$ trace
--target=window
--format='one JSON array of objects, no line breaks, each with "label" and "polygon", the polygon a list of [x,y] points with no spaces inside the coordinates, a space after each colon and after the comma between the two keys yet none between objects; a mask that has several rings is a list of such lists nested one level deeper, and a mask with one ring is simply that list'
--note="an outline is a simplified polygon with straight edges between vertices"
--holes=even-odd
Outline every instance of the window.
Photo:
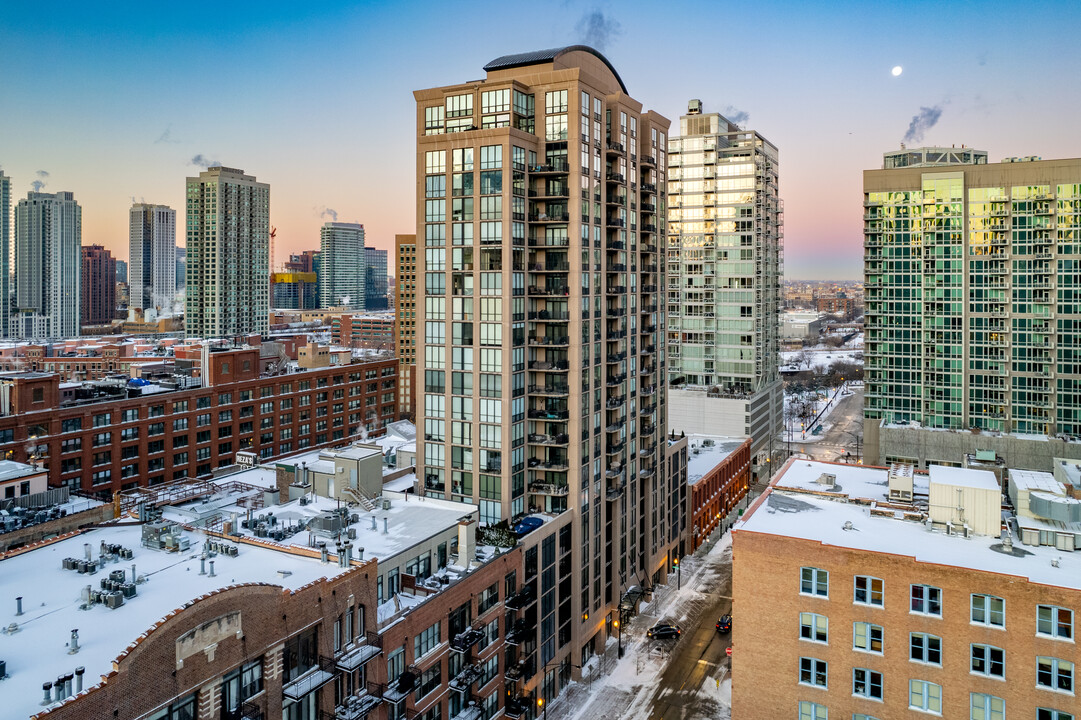
[{"label": "window", "polygon": [[882,700],[882,675],[878,672],[863,668],[853,668],[853,694],[872,699]]},{"label": "window", "polygon": [[865,576],[855,576],[854,602],[860,604],[875,605],[873,606],[883,607],[883,582],[881,579]]},{"label": "window", "polygon": [[436,647],[439,642],[440,623],[437,622],[414,637],[414,661],[418,660]]},{"label": "window", "polygon": [[936,636],[922,633],[910,633],[910,660],[918,662],[923,662],[936,665],[941,665],[941,638]]},{"label": "window", "polygon": [[104,414],[94,415],[93,420],[93,427],[103,427],[109,425],[111,422],[111,413],[106,413]]},{"label": "window", "polygon": [[997,627],[1004,627],[1004,599],[993,596],[975,594],[971,595],[971,623],[982,624]]},{"label": "window", "polygon": [[935,587],[924,585],[912,585],[910,595],[911,599],[910,612],[941,617],[942,612],[941,607],[941,589]]},{"label": "window", "polygon": [[883,629],[881,626],[864,622],[854,622],[853,639],[853,643],[854,649],[882,654],[883,650]]},{"label": "window", "polygon": [[912,679],[909,684],[909,708],[921,710],[941,715],[942,701],[941,686],[930,682]]},{"label": "window", "polygon": [[852,715],[852,720],[879,720],[872,716],[866,714],[860,713],[856,713]]},{"label": "window", "polygon": [[828,597],[828,572],[821,569],[809,567],[803,567],[801,570],[801,594],[817,595],[823,597]]},{"label": "window", "polygon": [[1059,691],[1073,693],[1073,685],[1074,663],[1050,657],[1037,657],[1037,685]]},{"label": "window", "polygon": [[800,672],[799,683],[823,688],[827,688],[827,662],[813,658],[800,657]]},{"label": "window", "polygon": [[223,678],[222,689],[222,701],[226,712],[235,713],[239,710],[241,704],[261,692],[263,688],[262,658],[248,663],[228,674]]},{"label": "window", "polygon": [[194,694],[185,698],[178,700],[167,707],[159,710],[146,717],[146,720],[194,720],[196,717],[197,705],[197,696]]},{"label": "window", "polygon": [[799,720],[828,720],[828,710],[826,706],[811,702],[805,701],[799,701]]},{"label": "window", "polygon": [[134,408],[130,409],[122,410],[122,422],[132,422],[138,420],[139,416],[138,408]]},{"label": "window", "polygon": [[82,418],[70,418],[62,420],[61,427],[61,432],[65,433],[80,430],[82,427]]},{"label": "window", "polygon": [[1057,710],[1045,708],[1037,708],[1037,720],[1074,720],[1074,716],[1072,714]]},{"label": "window", "polygon": [[970,693],[970,720],[1005,720],[1005,713],[1004,711],[1005,703],[1003,699],[995,696],[979,693]]},{"label": "window", "polygon": [[800,637],[815,642],[827,643],[828,639],[828,619],[826,616],[805,612],[800,614]]},{"label": "window", "polygon": [[1066,640],[1072,639],[1073,612],[1069,609],[1061,607],[1046,605],[1037,605],[1037,633],[1043,635]]},{"label": "window", "polygon": [[1004,678],[1004,651],[1000,648],[986,645],[975,644],[971,646],[971,672],[994,677]]}]

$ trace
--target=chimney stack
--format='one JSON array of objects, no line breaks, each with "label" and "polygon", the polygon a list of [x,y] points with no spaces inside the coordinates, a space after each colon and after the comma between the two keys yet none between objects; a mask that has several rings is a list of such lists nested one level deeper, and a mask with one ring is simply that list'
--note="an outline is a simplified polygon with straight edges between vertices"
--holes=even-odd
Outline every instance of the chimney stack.
[{"label": "chimney stack", "polygon": [[77,694],[82,692],[83,688],[83,676],[85,672],[85,667],[81,666],[75,669],[75,674],[76,684],[75,693]]}]

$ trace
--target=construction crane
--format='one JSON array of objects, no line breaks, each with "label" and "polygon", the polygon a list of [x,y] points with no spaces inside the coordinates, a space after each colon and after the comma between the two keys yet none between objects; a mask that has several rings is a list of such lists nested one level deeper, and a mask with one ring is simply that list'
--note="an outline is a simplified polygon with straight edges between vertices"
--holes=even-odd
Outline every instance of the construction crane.
[{"label": "construction crane", "polygon": [[276,231],[276,227],[272,225],[269,235],[269,260],[270,272],[274,272],[275,245]]}]

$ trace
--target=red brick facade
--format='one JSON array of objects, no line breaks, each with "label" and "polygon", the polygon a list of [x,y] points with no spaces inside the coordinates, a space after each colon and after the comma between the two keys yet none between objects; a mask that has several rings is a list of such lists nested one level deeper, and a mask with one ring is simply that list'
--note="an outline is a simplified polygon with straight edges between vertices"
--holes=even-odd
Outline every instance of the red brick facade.
[{"label": "red brick facade", "polygon": [[123,489],[185,477],[208,476],[218,467],[233,464],[237,450],[252,451],[267,459],[307,448],[340,444],[363,428],[378,434],[387,423],[397,420],[397,362],[394,358],[260,377],[258,350],[237,350],[210,354],[207,374],[214,385],[99,401],[87,400],[60,406],[59,376],[32,372],[0,380],[11,385],[12,404],[0,414],[0,456],[26,463],[33,453],[49,468],[49,486],[64,486],[105,495]]},{"label": "red brick facade", "polygon": [[723,519],[748,492],[750,483],[751,457],[751,439],[748,439],[712,470],[692,485],[690,494],[691,538],[689,552],[696,550]]}]

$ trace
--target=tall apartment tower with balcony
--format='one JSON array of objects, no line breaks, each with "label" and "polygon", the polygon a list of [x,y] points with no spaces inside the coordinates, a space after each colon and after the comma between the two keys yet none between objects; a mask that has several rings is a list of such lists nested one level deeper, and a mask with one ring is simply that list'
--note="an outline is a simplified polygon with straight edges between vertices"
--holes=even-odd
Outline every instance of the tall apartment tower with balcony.
[{"label": "tall apartment tower with balcony", "polygon": [[17,318],[12,318],[12,336],[19,338],[66,338],[79,336],[81,316],[81,208],[71,192],[44,193],[30,192],[15,208],[15,266],[14,271]]},{"label": "tall apartment tower with balcony", "polygon": [[416,407],[416,372],[417,358],[416,354],[417,340],[417,253],[416,236],[400,234],[395,236],[395,278],[397,295],[395,305],[395,332],[396,354],[399,361],[399,413],[415,419]]},{"label": "tall apartment tower with balcony", "polygon": [[388,251],[371,247],[364,247],[365,265],[365,297],[364,310],[388,310],[388,299],[387,295],[388,283]]},{"label": "tall apartment tower with balcony", "polygon": [[[417,175],[417,389],[418,463],[426,494],[479,504],[481,521],[492,523],[533,513],[547,521],[533,533],[544,534],[544,546],[562,531],[569,536],[557,586],[554,570],[539,580],[540,622],[517,652],[539,669],[551,667],[544,683],[560,682],[613,632],[624,590],[662,580],[679,543],[681,483],[667,472],[664,312],[657,293],[665,284],[659,227],[664,216],[668,120],[632,98],[612,65],[592,47],[573,46],[499,58],[485,65],[486,79],[416,92],[418,132]],[[514,687],[512,695],[536,689]]]},{"label": "tall apartment tower with balcony", "polygon": [[328,222],[321,228],[320,271],[319,286],[321,308],[341,307],[364,310],[366,281],[365,233],[363,225],[355,223]]},{"label": "tall apartment tower with balcony", "polygon": [[1081,267],[1074,258],[1081,250],[1081,159],[1010,158],[1002,163],[986,163],[986,153],[971,151],[952,164],[940,162],[898,165],[894,153],[886,153],[885,169],[864,171],[866,343],[865,439],[869,464],[904,459],[925,466],[928,461],[959,463],[967,452],[992,451],[1013,468],[1050,471],[1053,457],[1081,457],[1081,301]]},{"label": "tall apartment tower with balcony", "polygon": [[11,265],[12,243],[11,208],[11,179],[0,169],[0,338],[5,338],[9,336],[11,325],[11,281],[12,269]]},{"label": "tall apartment tower with balcony", "polygon": [[129,308],[145,316],[148,310],[154,315],[172,313],[176,292],[176,212],[167,206],[140,203],[132,205],[129,215],[129,271],[130,295]]},{"label": "tall apartment tower with balcony", "polygon": [[669,139],[667,312],[668,380],[670,385],[669,428],[676,432],[700,432],[703,427],[723,435],[749,437],[760,469],[772,450],[781,448],[775,438],[782,426],[783,390],[778,371],[780,286],[782,275],[782,202],[778,196],[778,149],[757,132],[742,129],[719,113],[703,113],[701,100],[691,100],[680,122],[680,137]]},{"label": "tall apartment tower with balcony", "polygon": [[187,335],[212,338],[267,332],[269,328],[269,202],[270,186],[239,170],[220,166],[209,168],[198,176],[187,178],[186,306],[185,325]]}]

